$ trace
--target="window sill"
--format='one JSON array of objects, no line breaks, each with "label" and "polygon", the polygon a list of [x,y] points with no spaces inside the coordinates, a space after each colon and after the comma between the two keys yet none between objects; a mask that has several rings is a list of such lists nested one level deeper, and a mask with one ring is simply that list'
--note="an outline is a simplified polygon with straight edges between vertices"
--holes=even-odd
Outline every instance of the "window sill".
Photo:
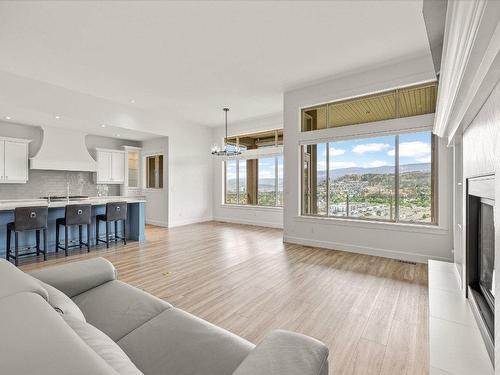
[{"label": "window sill", "polygon": [[316,222],[324,224],[331,223],[336,225],[340,225],[359,228],[385,230],[389,230],[403,232],[423,233],[428,234],[445,235],[449,233],[449,229],[445,227],[437,225],[418,224],[406,223],[401,223],[367,220],[348,218],[323,217],[315,216],[306,216],[300,215],[293,218],[297,221],[308,223]]},{"label": "window sill", "polygon": [[228,204],[221,204],[220,207],[223,208],[239,209],[252,210],[274,211],[278,211],[282,212],[283,211],[283,207],[268,206],[248,205]]}]

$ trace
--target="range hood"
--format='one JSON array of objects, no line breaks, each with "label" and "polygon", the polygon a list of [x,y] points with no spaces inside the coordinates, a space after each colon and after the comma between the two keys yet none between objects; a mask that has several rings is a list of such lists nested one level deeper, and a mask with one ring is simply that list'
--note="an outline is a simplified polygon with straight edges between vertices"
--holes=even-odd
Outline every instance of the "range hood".
[{"label": "range hood", "polygon": [[96,172],[97,168],[96,162],[88,152],[85,141],[86,134],[78,131],[61,128],[43,127],[43,138],[41,147],[35,156],[30,159],[30,169],[47,170],[80,171]]}]

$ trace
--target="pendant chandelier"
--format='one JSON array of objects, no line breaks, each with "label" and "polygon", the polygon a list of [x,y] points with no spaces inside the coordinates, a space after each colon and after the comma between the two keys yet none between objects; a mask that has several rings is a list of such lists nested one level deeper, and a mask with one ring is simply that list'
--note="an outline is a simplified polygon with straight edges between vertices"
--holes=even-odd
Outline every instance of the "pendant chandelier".
[{"label": "pendant chandelier", "polygon": [[225,113],[225,136],[223,149],[221,149],[216,145],[212,146],[211,154],[217,156],[236,156],[241,154],[240,150],[239,145],[234,146],[234,148],[228,149],[227,139],[228,137],[228,133],[227,116],[229,109],[230,108],[222,108]]}]

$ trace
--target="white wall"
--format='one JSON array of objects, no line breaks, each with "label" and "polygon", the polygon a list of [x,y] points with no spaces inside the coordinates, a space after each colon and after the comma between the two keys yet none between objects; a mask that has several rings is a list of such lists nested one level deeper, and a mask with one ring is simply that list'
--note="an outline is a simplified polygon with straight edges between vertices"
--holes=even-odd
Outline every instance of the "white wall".
[{"label": "white wall", "polygon": [[423,262],[431,259],[452,260],[452,162],[451,151],[445,147],[445,142],[441,140],[439,150],[439,225],[434,227],[400,224],[366,222],[354,220],[327,219],[304,217],[300,217],[300,165],[299,158],[300,112],[301,108],[344,98],[361,95],[434,79],[435,79],[431,58],[425,58],[404,62],[359,74],[348,76],[307,87],[286,92],[284,96],[284,135],[285,183],[284,236],[286,242],[315,246]]},{"label": "white wall", "polygon": [[[223,204],[223,180],[224,176],[223,171],[223,162],[221,158],[213,157],[213,216],[214,220],[228,222],[279,228],[283,228],[283,209],[272,207],[261,207],[226,205]],[[271,116],[247,121],[234,124],[229,122],[228,131],[229,136],[275,129],[283,127],[283,119],[281,114],[277,114]],[[223,126],[213,129],[212,139],[212,143],[221,146],[225,135],[225,128]]]},{"label": "white wall", "polygon": [[146,211],[146,222],[155,225],[173,227],[205,221],[212,220],[212,163],[210,151],[212,132],[210,128],[199,126],[183,126],[171,132],[168,137],[161,137],[151,140],[143,141],[142,146],[142,154],[144,155],[160,153],[164,155],[164,189],[143,189],[147,198]]},{"label": "white wall", "polygon": [[0,136],[16,138],[27,139],[31,140],[29,147],[29,158],[33,157],[37,152],[41,145],[43,137],[43,132],[41,128],[42,127],[38,127],[0,121]]},{"label": "white wall", "polygon": [[[500,206],[497,199],[500,195],[500,125],[500,83],[497,84],[493,91],[472,123],[468,126],[463,135],[463,174],[464,182],[470,177],[493,174],[496,174],[495,185],[495,232],[495,269],[500,269],[500,232],[499,228],[500,218]],[[496,328],[495,339],[495,344],[496,374],[500,372],[499,335]],[[500,304],[495,304],[495,328],[500,322]],[[496,277],[495,285],[496,296],[500,294],[500,278]],[[465,259],[465,247],[460,258]],[[464,221],[462,224],[465,230],[465,215],[462,216]],[[462,264],[463,268],[465,272],[465,265]],[[463,237],[465,240],[465,233]]]},{"label": "white wall", "polygon": [[[159,154],[163,155],[163,189],[149,189],[143,188],[142,193],[146,196],[145,217],[146,223],[159,226],[168,227],[168,214],[169,210],[168,193],[168,161],[169,157],[168,152],[168,137],[160,137],[155,139],[143,141],[141,147],[142,147],[141,156],[143,158],[155,154]],[[142,166],[144,168],[143,160],[141,160]],[[143,171],[143,178],[146,171]]]},{"label": "white wall", "polygon": [[121,138],[116,138],[106,137],[95,135],[87,135],[85,138],[85,142],[90,155],[97,161],[97,157],[96,148],[105,148],[110,149],[123,150],[123,146],[128,146],[141,147],[141,142],[139,141],[126,140]]},{"label": "white wall", "polygon": [[212,159],[210,153],[212,141],[212,129],[202,126],[189,126],[185,125],[169,130],[168,155],[167,161],[168,167],[169,207],[168,220],[168,226],[172,227],[205,221],[212,220],[212,190],[213,178]]}]

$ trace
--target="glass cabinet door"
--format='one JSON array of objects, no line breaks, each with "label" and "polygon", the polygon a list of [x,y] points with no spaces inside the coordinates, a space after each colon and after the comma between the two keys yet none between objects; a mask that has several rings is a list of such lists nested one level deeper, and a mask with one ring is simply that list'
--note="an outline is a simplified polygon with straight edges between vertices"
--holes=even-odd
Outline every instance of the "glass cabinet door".
[{"label": "glass cabinet door", "polygon": [[140,161],[139,152],[137,151],[129,151],[128,154],[128,187],[131,188],[139,188],[139,178],[140,180],[139,171],[139,165]]}]

